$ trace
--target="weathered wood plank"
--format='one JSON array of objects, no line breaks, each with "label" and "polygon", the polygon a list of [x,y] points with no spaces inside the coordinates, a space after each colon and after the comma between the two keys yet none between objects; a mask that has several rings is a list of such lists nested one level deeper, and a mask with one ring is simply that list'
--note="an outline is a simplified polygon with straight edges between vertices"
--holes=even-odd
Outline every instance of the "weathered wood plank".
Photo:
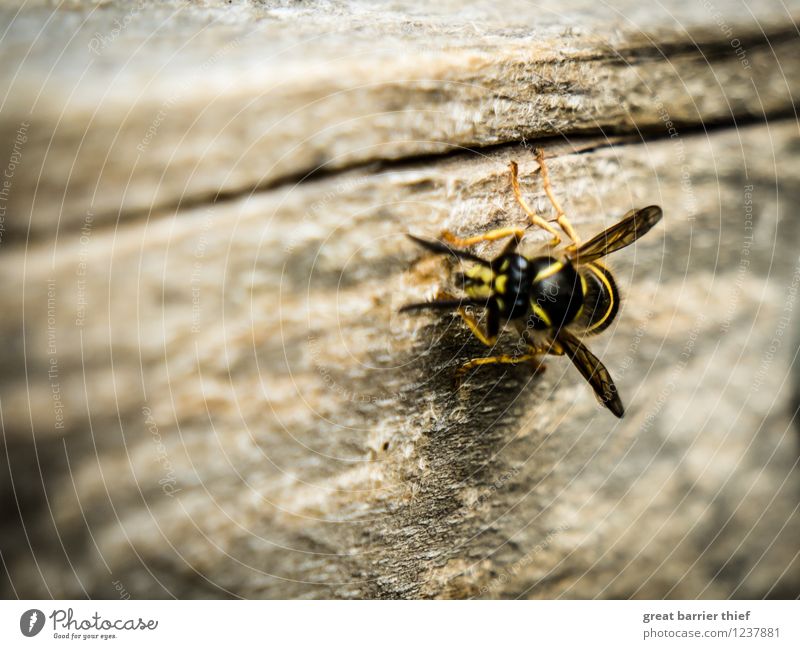
[{"label": "weathered wood plank", "polygon": [[[676,3],[657,8],[643,2],[619,2],[613,8],[509,1],[498,14],[491,3],[449,4],[423,10],[413,2],[397,2],[393,13],[359,4],[317,3],[292,5],[207,3],[203,11],[183,3],[144,3],[145,11],[123,2],[79,3],[68,12],[33,6],[21,14],[5,13],[9,36],[1,41],[5,94],[0,115],[0,140],[11,146],[24,123],[27,140],[8,201],[6,237],[55,237],[58,231],[80,229],[87,214],[103,224],[185,204],[198,204],[220,194],[245,193],[321,169],[344,169],[358,164],[585,131],[665,130],[665,119],[683,126],[789,112],[800,81],[797,61],[800,51],[792,16],[800,16],[799,3],[758,2],[746,8],[732,0],[709,3]],[[32,45],[15,35],[38,34]]]},{"label": "weathered wood plank", "polygon": [[[114,596],[116,580],[133,596],[364,597],[661,597],[797,595],[800,583],[797,559],[796,440],[790,407],[798,260],[798,136],[795,122],[780,123],[607,146],[601,138],[550,146],[552,180],[582,235],[593,234],[632,206],[658,202],[665,207],[664,225],[611,260],[627,298],[617,324],[592,344],[617,380],[629,412],[621,422],[599,408],[585,384],[563,359],[551,360],[546,373],[533,379],[526,368],[477,373],[461,391],[453,391],[452,372],[465,358],[486,353],[454,318],[397,316],[398,305],[433,292],[447,272],[441,261],[425,257],[402,237],[405,231],[435,235],[443,226],[468,234],[499,223],[523,223],[508,186],[507,160],[520,161],[524,190],[538,209],[546,208],[530,150],[519,146],[400,165],[381,171],[363,169],[179,212],[161,212],[114,229],[94,226],[3,253],[0,272],[23,290],[6,297],[2,322],[3,422],[15,479],[37,563],[15,525],[1,530],[2,548],[16,590],[26,596]],[[55,388],[63,404],[63,427],[56,427]],[[40,470],[45,484],[21,479],[22,472]]]}]

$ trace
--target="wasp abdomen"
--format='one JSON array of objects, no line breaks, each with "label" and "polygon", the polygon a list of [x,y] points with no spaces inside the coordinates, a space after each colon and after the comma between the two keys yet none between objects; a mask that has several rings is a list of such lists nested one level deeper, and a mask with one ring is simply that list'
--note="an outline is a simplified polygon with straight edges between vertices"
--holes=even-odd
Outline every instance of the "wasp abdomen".
[{"label": "wasp abdomen", "polygon": [[593,334],[600,333],[608,327],[617,315],[620,301],[619,293],[614,279],[610,271],[596,262],[592,262],[581,267],[581,274],[585,287],[584,306],[575,321],[588,333]]}]

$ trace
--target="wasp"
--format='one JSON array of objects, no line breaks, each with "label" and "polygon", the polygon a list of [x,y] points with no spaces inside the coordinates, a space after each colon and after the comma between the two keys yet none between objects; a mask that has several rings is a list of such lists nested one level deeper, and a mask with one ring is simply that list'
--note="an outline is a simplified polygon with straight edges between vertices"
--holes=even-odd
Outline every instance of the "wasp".
[{"label": "wasp", "polygon": [[[458,372],[459,379],[467,371],[481,365],[532,362],[539,368],[542,355],[566,355],[593,389],[600,402],[620,419],[624,414],[624,408],[612,378],[602,363],[584,344],[582,338],[602,333],[614,320],[619,310],[620,296],[613,274],[599,261],[605,256],[629,245],[648,232],[663,217],[661,208],[654,205],[630,211],[616,224],[582,244],[552,190],[543,152],[540,148],[536,153],[544,190],[556,213],[555,221],[571,243],[561,247],[562,237],[549,221],[536,214],[523,198],[518,181],[518,164],[510,162],[511,185],[515,198],[530,220],[528,228],[514,227],[499,228],[470,238],[460,238],[449,232],[443,232],[440,240],[428,240],[412,235],[407,235],[417,244],[433,253],[451,255],[466,263],[466,270],[457,274],[457,282],[466,297],[459,298],[441,290],[434,301],[404,305],[399,312],[423,310],[456,310],[475,337],[488,347],[494,347],[500,333],[507,325],[516,329],[524,343],[525,353],[515,355],[503,354],[472,359],[461,366]],[[527,256],[516,251],[528,229],[534,225],[551,234],[550,254]],[[500,240],[510,238],[499,255],[491,259],[485,259],[465,249],[479,242]],[[485,328],[466,310],[468,306],[482,308],[485,314]]]}]

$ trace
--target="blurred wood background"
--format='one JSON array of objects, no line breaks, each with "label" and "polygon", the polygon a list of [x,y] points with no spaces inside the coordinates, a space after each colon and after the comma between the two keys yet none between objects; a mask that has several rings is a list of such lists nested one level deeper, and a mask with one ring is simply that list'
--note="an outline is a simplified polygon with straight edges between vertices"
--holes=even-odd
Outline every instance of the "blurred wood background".
[{"label": "blurred wood background", "polygon": [[[29,2],[0,10],[2,59],[0,265],[7,287],[2,296],[0,536],[5,597],[524,597],[796,597],[800,595],[797,408],[797,289],[800,282],[800,147],[794,95],[800,88],[799,2],[595,3],[396,2],[382,9],[365,2],[74,2]],[[531,148],[546,146],[554,187],[585,238],[610,225],[632,206],[660,203],[666,217],[654,232],[610,259],[626,297],[616,324],[590,345],[615,377],[628,412],[621,422],[602,409],[568,361],[553,358],[536,378],[525,367],[477,372],[456,392],[451,377],[461,361],[487,353],[451,315],[398,316],[398,306],[431,295],[446,283],[448,267],[407,242],[404,232],[434,236],[445,227],[463,234],[525,221],[511,195],[506,164],[517,159],[524,193],[539,211],[547,210]],[[533,251],[544,239],[533,231],[525,244]]]}]

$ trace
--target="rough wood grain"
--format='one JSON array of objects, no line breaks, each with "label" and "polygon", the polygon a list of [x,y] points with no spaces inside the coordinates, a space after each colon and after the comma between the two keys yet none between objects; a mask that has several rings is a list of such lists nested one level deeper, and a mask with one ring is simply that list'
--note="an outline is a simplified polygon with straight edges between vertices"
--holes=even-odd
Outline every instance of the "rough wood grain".
[{"label": "rough wood grain", "polygon": [[[800,46],[791,16],[800,16],[799,3],[759,2],[746,7],[734,0],[654,6],[649,3],[625,2],[594,7],[592,3],[532,3],[522,0],[495,8],[493,3],[450,3],[424,11],[416,2],[396,2],[392,13],[360,3],[242,4],[210,3],[204,11],[180,2],[158,3],[81,3],[71,11],[52,12],[50,7],[6,14],[10,32],[0,43],[4,65],[0,73],[7,91],[2,104],[0,139],[11,147],[21,123],[28,124],[24,162],[16,172],[5,227],[11,237],[54,237],[59,231],[79,229],[87,213],[106,224],[182,204],[197,204],[219,195],[245,193],[322,169],[334,170],[371,162],[588,131],[663,131],[666,118],[681,126],[790,112],[798,82]],[[33,43],[20,43],[19,35],[37,35]]]},{"label": "rough wood grain", "polygon": [[[145,4],[75,2],[62,12],[40,2],[4,15],[1,136],[14,167],[2,214],[0,270],[10,288],[0,301],[0,492],[3,596],[178,597],[797,597],[800,591],[796,372],[800,148],[793,98],[798,92],[796,3],[659,3],[508,2],[501,14],[489,3],[438,3],[436,10],[404,0],[381,12],[361,2]],[[564,359],[550,359],[547,371],[484,369],[455,391],[452,374],[463,360],[486,353],[454,316],[398,316],[397,308],[446,286],[449,267],[411,245],[405,232],[434,236],[445,227],[467,235],[501,224],[524,223],[508,184],[508,160],[520,162],[523,189],[537,210],[546,210],[531,141],[546,145],[554,184],[581,235],[593,235],[635,205],[661,204],[665,221],[642,241],[610,258],[626,298],[616,325],[591,343],[618,383],[628,414],[619,422],[597,405],[588,387]],[[544,238],[532,230],[525,245],[535,251]]]},{"label": "rough wood grain", "polygon": [[[114,596],[116,580],[133,596],[426,597],[503,596],[550,597],[746,597],[797,594],[796,437],[791,422],[789,368],[796,351],[792,314],[798,279],[797,234],[798,139],[796,125],[788,123],[574,152],[553,147],[552,177],[581,233],[590,234],[636,204],[655,202],[665,205],[665,225],[612,260],[628,299],[616,326],[592,344],[618,381],[629,414],[620,422],[601,409],[575,371],[556,358],[541,378],[525,369],[479,372],[457,393],[451,375],[461,360],[486,353],[452,317],[397,317],[396,307],[439,287],[446,269],[404,241],[404,231],[433,234],[445,225],[468,234],[500,222],[523,222],[509,192],[506,165],[512,156],[520,162],[526,192],[543,209],[532,153],[516,146],[484,156],[461,155],[436,164],[421,162],[378,174],[360,171],[132,225],[113,233],[102,230],[3,255],[2,271],[25,286],[25,301],[9,303],[9,312],[25,314],[25,338],[5,347],[5,367],[20,366],[8,354],[25,346],[27,377],[11,375],[4,385],[3,418],[15,475],[41,467],[50,510],[25,514],[38,563],[23,550],[5,558],[20,594]],[[48,277],[53,283],[56,354],[48,353]],[[56,381],[65,405],[63,430],[53,428],[52,382]],[[83,322],[76,326],[81,260],[87,265]],[[25,503],[41,502],[41,486],[33,479]],[[58,362],[55,379],[47,376],[53,357]]]}]

